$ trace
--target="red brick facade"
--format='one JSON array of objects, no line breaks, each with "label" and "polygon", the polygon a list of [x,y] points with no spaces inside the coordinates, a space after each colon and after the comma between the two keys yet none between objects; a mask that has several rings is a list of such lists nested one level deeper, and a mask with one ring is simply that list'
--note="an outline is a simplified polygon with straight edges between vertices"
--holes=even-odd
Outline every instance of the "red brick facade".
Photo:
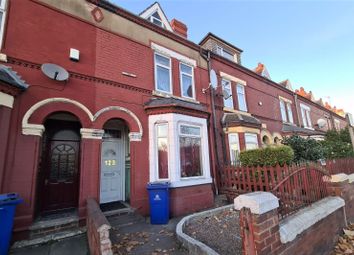
[{"label": "red brick facade", "polygon": [[[150,178],[149,165],[150,161],[149,146],[153,141],[149,136],[149,112],[144,105],[152,99],[161,97],[155,94],[154,56],[153,43],[172,51],[172,72],[173,96],[182,101],[181,94],[179,62],[177,58],[181,56],[195,60],[194,79],[196,97],[193,103],[204,110],[188,110],[171,105],[164,106],[156,110],[153,114],[166,112],[166,107],[186,116],[198,116],[207,121],[207,134],[209,155],[210,171],[214,181],[217,166],[216,153],[221,161],[229,160],[228,140],[221,122],[224,114],[222,97],[215,96],[216,120],[216,129],[214,134],[210,92],[202,93],[209,85],[208,62],[201,56],[202,48],[182,37],[158,27],[143,19],[101,1],[98,19],[95,1],[63,1],[62,6],[55,6],[56,1],[46,0],[31,1],[13,0],[8,2],[8,6],[3,45],[1,52],[7,56],[7,63],[1,63],[12,68],[30,85],[27,90],[16,96],[11,114],[0,105],[0,115],[1,125],[0,140],[8,142],[0,144],[0,193],[18,192],[25,202],[18,207],[15,223],[15,233],[26,232],[39,212],[39,191],[38,187],[43,138],[38,128],[42,127],[49,115],[58,112],[68,112],[77,117],[83,129],[90,129],[93,135],[97,130],[102,130],[106,122],[111,119],[119,119],[123,120],[131,135],[141,135],[141,139],[131,139],[129,143],[130,167],[130,205],[143,214],[148,214],[149,209],[146,185]],[[209,66],[216,71],[220,83],[220,71],[248,82],[245,89],[248,112],[261,121],[263,128],[272,133],[282,134],[282,124],[279,106],[279,96],[291,100],[295,123],[301,126],[301,121],[297,120],[294,93],[269,80],[239,65],[212,54]],[[92,197],[98,200],[100,193],[101,154],[102,140],[82,136],[80,147],[79,187],[78,208],[80,219],[86,218],[86,199]],[[171,214],[176,216],[211,207],[213,200],[212,183],[205,183],[201,185],[188,185],[181,187],[174,187],[171,192]],[[70,75],[68,82],[60,82],[49,79],[41,71],[42,63],[55,63],[67,69]],[[332,115],[328,110],[300,96],[298,100],[311,106],[313,124],[325,114]],[[77,63],[69,59],[70,48],[79,49],[80,59]],[[240,131],[240,150],[245,148],[244,131]],[[344,117],[336,116],[342,127],[346,126]],[[262,137],[258,134],[258,140],[260,145]]]}]

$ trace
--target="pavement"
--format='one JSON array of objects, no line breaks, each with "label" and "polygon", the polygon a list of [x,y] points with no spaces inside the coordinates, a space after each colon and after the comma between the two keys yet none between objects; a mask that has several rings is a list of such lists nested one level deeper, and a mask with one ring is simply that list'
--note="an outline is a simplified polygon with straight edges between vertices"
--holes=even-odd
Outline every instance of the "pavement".
[{"label": "pavement", "polygon": [[10,251],[9,255],[74,255],[72,254],[79,255],[89,255],[88,245],[86,236],[86,232],[85,234],[72,237],[53,242],[48,243],[44,245],[16,249]]},{"label": "pavement", "polygon": [[112,246],[114,254],[151,255],[158,255],[162,254],[167,255],[177,255],[188,254],[188,251],[183,248],[177,239],[175,231],[177,223],[181,220],[181,217],[177,218],[173,218],[169,220],[168,224],[160,225],[153,225],[149,223],[149,219],[135,214],[129,214],[127,215],[122,215],[118,217],[112,217],[108,219],[112,226],[112,230],[110,235],[112,242]]}]

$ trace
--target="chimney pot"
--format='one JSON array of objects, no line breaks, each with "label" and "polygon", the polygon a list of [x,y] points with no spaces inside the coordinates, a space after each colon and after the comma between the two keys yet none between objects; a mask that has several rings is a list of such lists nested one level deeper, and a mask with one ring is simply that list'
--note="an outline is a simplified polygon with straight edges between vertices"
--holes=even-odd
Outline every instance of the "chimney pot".
[{"label": "chimney pot", "polygon": [[170,24],[171,24],[171,26],[174,32],[181,36],[185,38],[187,38],[187,33],[188,29],[186,25],[180,21],[176,19],[173,19]]}]

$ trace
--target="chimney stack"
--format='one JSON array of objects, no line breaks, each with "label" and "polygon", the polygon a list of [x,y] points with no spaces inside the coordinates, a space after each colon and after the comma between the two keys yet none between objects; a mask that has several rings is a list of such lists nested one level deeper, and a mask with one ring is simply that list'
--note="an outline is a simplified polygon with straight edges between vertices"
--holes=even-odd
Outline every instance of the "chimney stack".
[{"label": "chimney stack", "polygon": [[172,28],[174,32],[183,37],[187,39],[187,31],[188,29],[186,25],[180,21],[179,21],[175,19],[173,19],[170,23]]}]

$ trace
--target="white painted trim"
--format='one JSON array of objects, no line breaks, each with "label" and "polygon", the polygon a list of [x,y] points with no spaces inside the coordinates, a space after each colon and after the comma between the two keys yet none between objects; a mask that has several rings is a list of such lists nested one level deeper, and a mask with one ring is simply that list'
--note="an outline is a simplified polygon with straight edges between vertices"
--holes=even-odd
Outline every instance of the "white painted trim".
[{"label": "white painted trim", "polygon": [[[69,103],[74,105],[78,107],[84,111],[88,115],[89,119],[93,122],[102,114],[108,111],[115,110],[124,112],[131,116],[136,122],[139,128],[139,132],[130,132],[131,141],[140,141],[143,134],[143,130],[142,125],[139,119],[133,112],[126,108],[118,106],[110,106],[100,109],[94,116],[88,108],[79,102],[71,99],[65,98],[49,98],[38,102],[31,107],[25,114],[22,120],[22,135],[37,135],[41,136],[44,130],[44,126],[39,124],[32,124],[28,123],[29,119],[34,112],[41,107],[47,104],[58,102]],[[86,134],[83,135],[86,136]]]},{"label": "white painted trim", "polygon": [[2,92],[0,92],[0,106],[4,106],[12,109],[13,108],[14,98],[13,96]]},{"label": "white painted trim", "polygon": [[158,13],[161,18],[162,23],[165,25],[166,29],[172,32],[173,32],[173,30],[168,20],[158,3],[156,2],[155,4],[150,7],[142,13],[141,12],[140,17],[145,18],[143,19],[147,19],[150,21],[149,19],[151,15],[155,13],[157,11]]},{"label": "white painted trim", "polygon": [[247,82],[243,80],[229,74],[225,73],[221,71],[220,70],[220,75],[221,77],[232,81],[236,83],[238,83],[244,86],[248,85],[247,84]]},{"label": "white painted trim", "polygon": [[9,0],[2,0],[1,4],[0,9],[2,13],[2,17],[0,23],[1,21],[0,28],[0,46],[1,46],[3,41],[4,35],[5,24],[6,20],[7,12],[7,1]]},{"label": "white painted trim", "polygon": [[[105,112],[115,110],[124,112],[131,116],[137,123],[138,124],[140,136],[142,137],[143,133],[143,130],[142,125],[139,119],[133,112],[126,108],[119,106],[109,106],[104,108],[103,108],[97,112],[96,113],[93,118],[93,121],[95,121],[99,116]],[[131,132],[131,134],[136,136],[137,135],[135,132]]]},{"label": "white painted trim", "polygon": [[292,101],[289,99],[285,98],[281,96],[279,96],[279,100],[283,100],[285,102],[292,104]]},{"label": "white painted trim", "polygon": [[345,202],[342,198],[338,197],[327,197],[307,207],[302,209],[295,214],[286,218],[280,222],[280,226],[279,230],[280,234],[280,239],[283,244],[293,241],[297,236],[318,222],[334,212],[339,209],[345,206]]},{"label": "white painted trim", "polygon": [[82,139],[94,139],[101,140],[103,136],[105,130],[99,129],[81,128],[80,131]]},{"label": "white painted trim", "polygon": [[194,67],[196,67],[196,60],[192,59],[181,54],[164,47],[152,42],[151,44],[151,48],[156,52],[161,54],[167,56],[174,58],[180,61],[189,65],[191,65]]},{"label": "white painted trim", "polygon": [[[205,184],[212,183],[212,179],[210,173],[209,151],[207,127],[206,119],[194,117],[186,115],[171,113],[156,115],[149,115],[149,154],[150,182],[158,181],[157,170],[157,150],[155,125],[159,123],[168,123],[168,131],[169,151],[168,164],[170,176],[169,177],[171,183],[171,187],[182,187]],[[202,176],[186,178],[181,178],[180,161],[179,138],[179,125],[181,124],[193,125],[201,127],[202,159]]]}]

